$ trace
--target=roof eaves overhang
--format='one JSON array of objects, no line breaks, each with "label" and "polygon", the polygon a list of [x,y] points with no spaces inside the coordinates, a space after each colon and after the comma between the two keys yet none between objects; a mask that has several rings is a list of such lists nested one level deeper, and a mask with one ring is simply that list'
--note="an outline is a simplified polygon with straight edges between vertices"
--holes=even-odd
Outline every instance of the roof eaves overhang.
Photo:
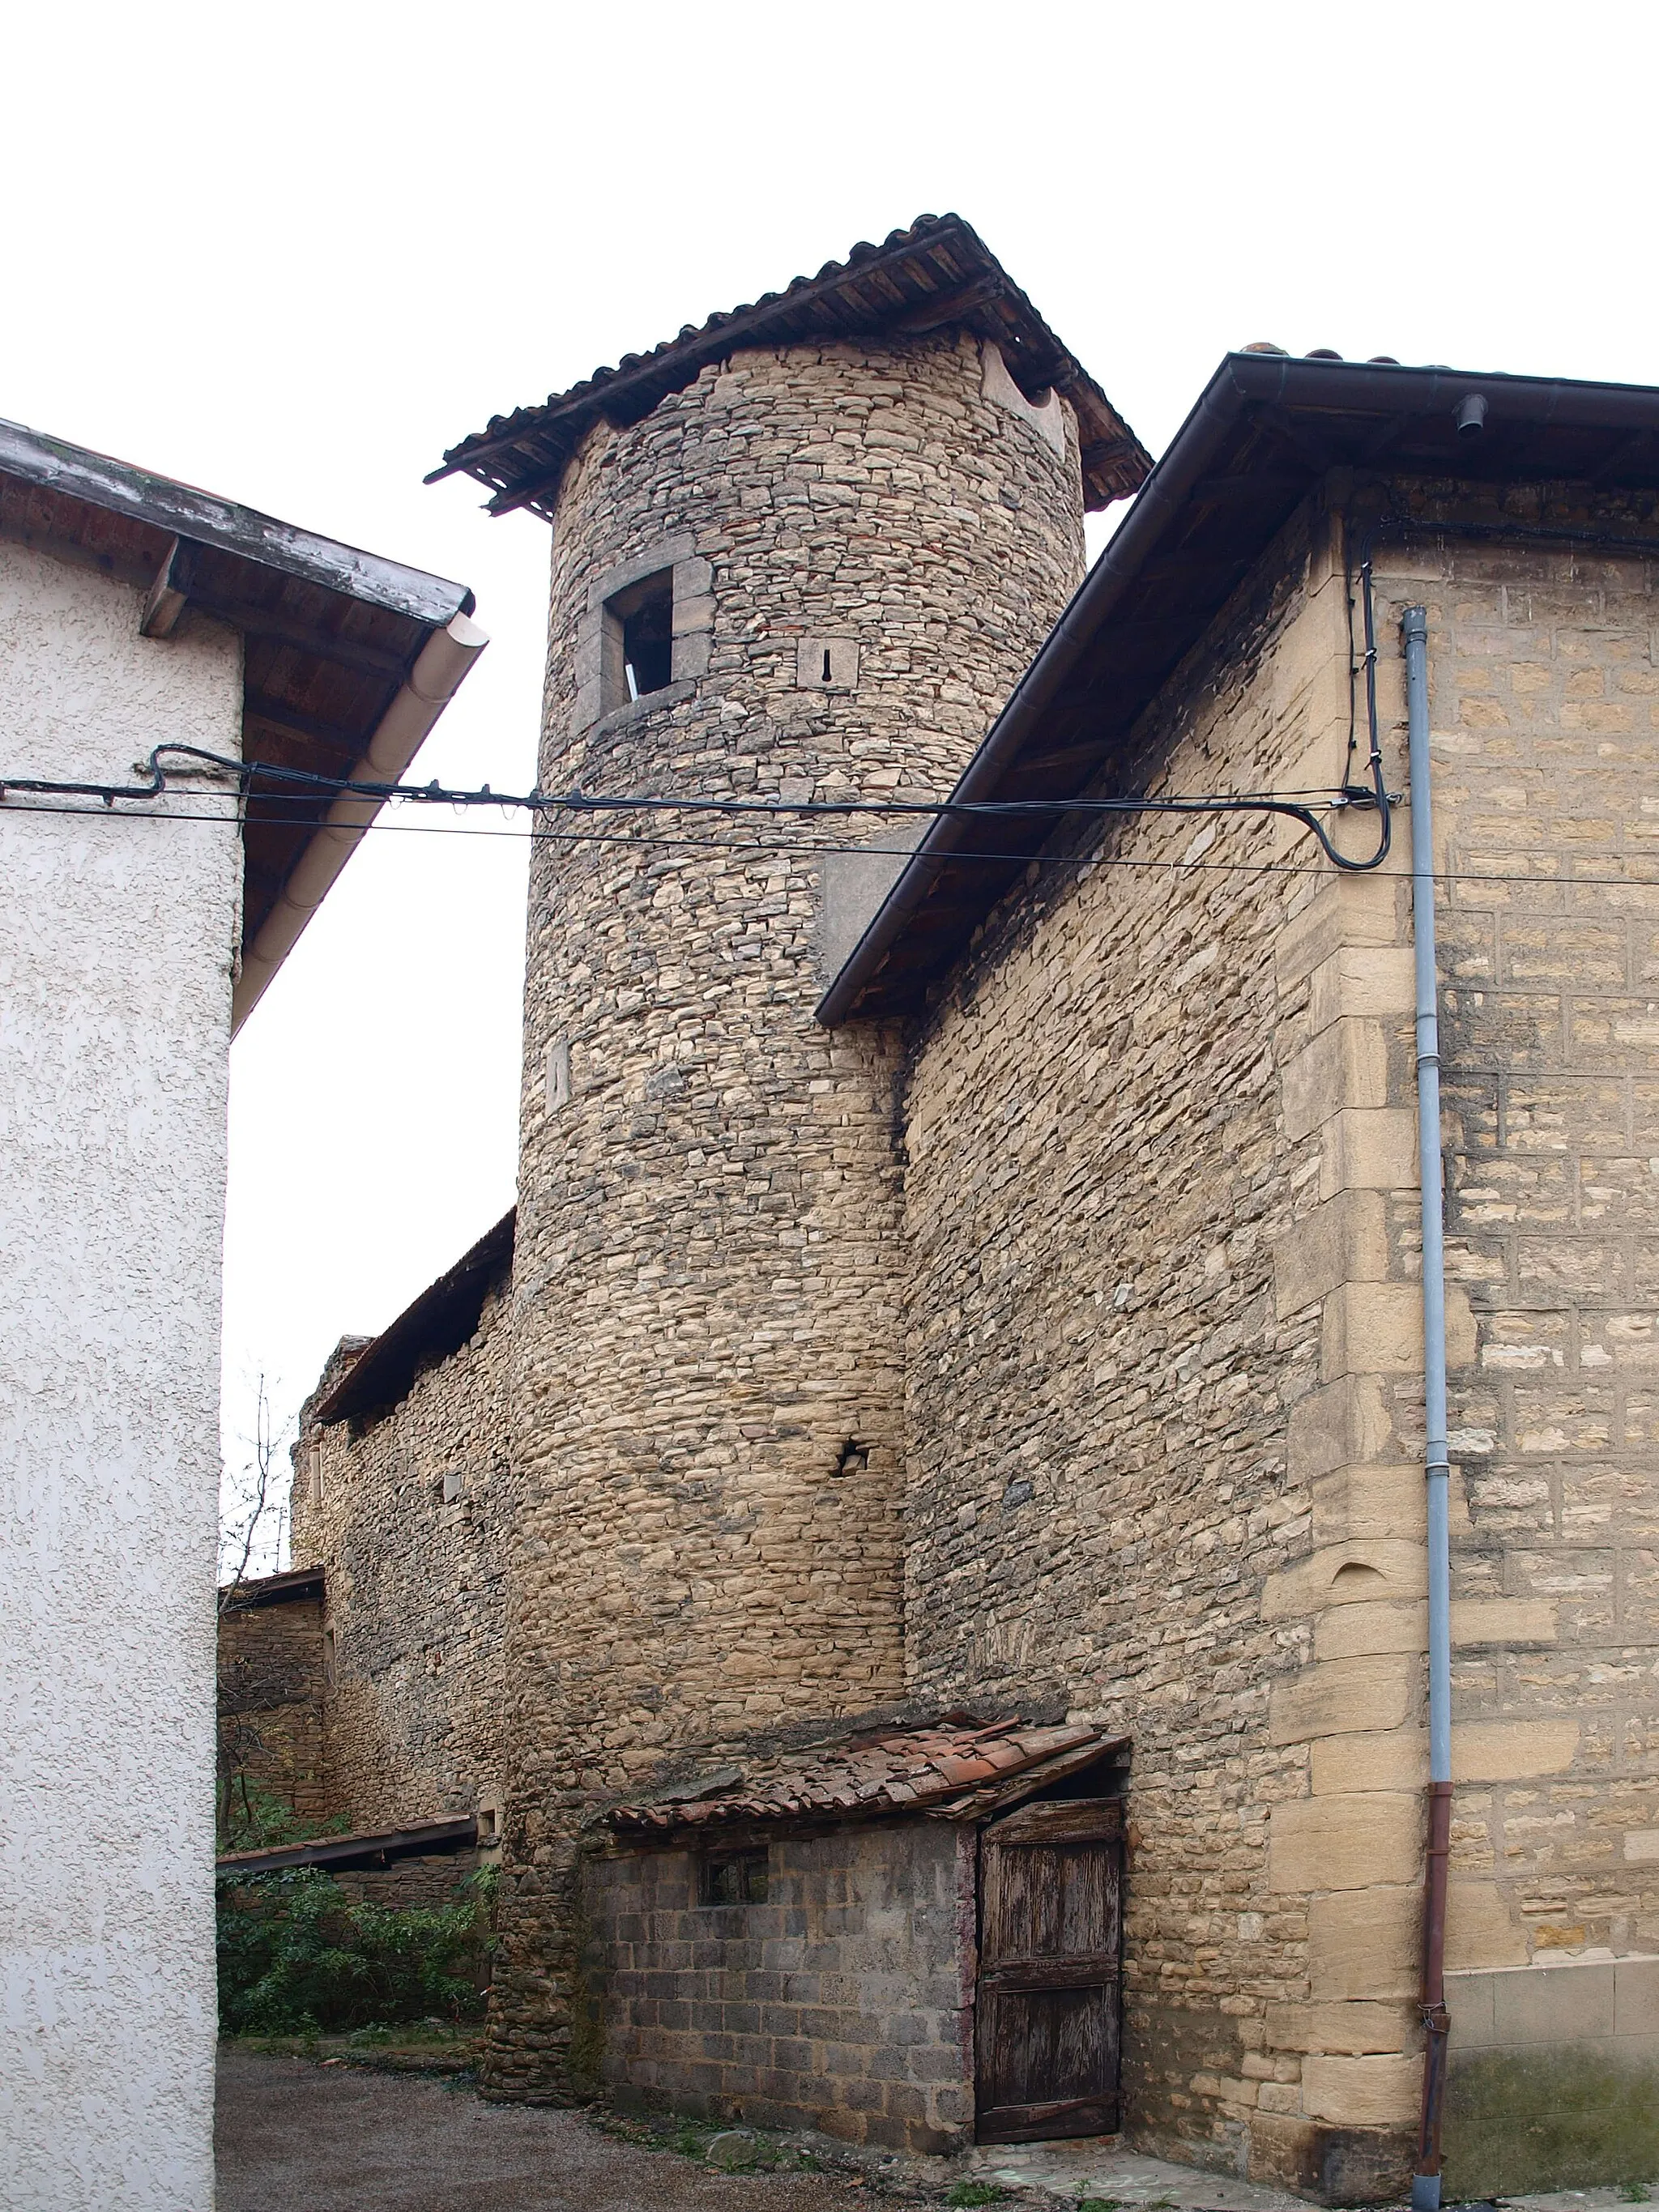
[{"label": "roof eaves overhang", "polygon": [[0,472],[144,523],[173,537],[208,544],[356,600],[410,617],[430,629],[447,624],[456,613],[471,613],[474,595],[465,586],[317,535],[199,489],[0,418]]},{"label": "roof eaves overhang", "polygon": [[[1147,641],[1136,680],[1109,702],[1124,732],[1200,638],[1261,552],[1330,469],[1345,465],[1504,482],[1617,478],[1659,489],[1659,388],[1243,353],[1226,356],[951,793],[961,803],[1003,798],[1063,693],[1078,684],[1085,659],[1115,624],[1133,620]],[[937,817],[819,1003],[817,1018],[826,1025],[915,1009],[1030,855],[1012,856],[983,817]],[[957,896],[913,976],[896,980],[890,964],[948,875]],[[1490,410],[1479,451],[1456,440],[1457,403],[1473,390],[1486,396]],[[1043,795],[1079,797],[1110,755],[1103,746],[1095,759],[1079,758]],[[1193,518],[1230,511],[1225,559],[1207,558],[1204,532]],[[1173,609],[1167,626],[1147,624],[1144,594],[1159,592]],[[1029,845],[1054,837],[1064,817],[1037,830],[1015,826],[1011,841]]]},{"label": "roof eaves overhang", "polygon": [[[276,898],[251,942],[245,941],[232,995],[232,1036],[240,1031],[385,803],[380,799],[341,793],[333,798],[313,832],[301,845]],[[351,782],[396,783],[399,781],[488,642],[487,633],[459,611],[443,627],[433,629],[346,775]]]},{"label": "roof eaves overhang", "polygon": [[526,507],[550,518],[564,468],[580,440],[601,420],[621,425],[638,421],[712,365],[745,348],[866,339],[884,333],[918,337],[955,325],[1000,344],[1011,374],[1030,398],[1043,389],[1056,389],[1070,400],[1079,416],[1086,506],[1097,509],[1133,493],[1146,476],[1151,459],[1109,399],[963,217],[923,216],[878,246],[865,242],[811,277],[798,276],[781,291],[689,327],[644,356],[629,356],[538,404],[519,409],[449,448],[428,483],[458,472],[472,476],[491,492],[488,511],[498,514]]},{"label": "roof eaves overhang", "polygon": [[325,1594],[325,1570],[319,1565],[236,1582],[221,1587],[217,1595],[221,1613],[264,1608],[276,1605],[322,1601]]},{"label": "roof eaves overhang", "polygon": [[517,1211],[514,1207],[497,1222],[454,1265],[424,1290],[380,1335],[367,1344],[325,1399],[311,1412],[310,1419],[322,1427],[376,1413],[401,1401],[426,1366],[459,1349],[476,1331],[490,1285],[512,1265]]},{"label": "roof eaves overhang", "polygon": [[308,1842],[222,1856],[216,1860],[216,1875],[234,1877],[316,1868],[341,1871],[383,1868],[407,1857],[450,1856],[476,1848],[479,1841],[477,1816],[468,1814],[410,1824],[402,1828],[322,1838]]},{"label": "roof eaves overhang", "polygon": [[[88,566],[147,593],[142,628],[153,639],[170,636],[188,609],[241,631],[244,640],[243,754],[335,781],[398,781],[486,643],[468,587],[319,536],[131,465],[0,419],[0,533]],[[241,828],[246,860],[241,958],[232,1000],[232,1033],[240,1028],[374,817],[381,802],[307,791],[255,775],[250,780]]]}]

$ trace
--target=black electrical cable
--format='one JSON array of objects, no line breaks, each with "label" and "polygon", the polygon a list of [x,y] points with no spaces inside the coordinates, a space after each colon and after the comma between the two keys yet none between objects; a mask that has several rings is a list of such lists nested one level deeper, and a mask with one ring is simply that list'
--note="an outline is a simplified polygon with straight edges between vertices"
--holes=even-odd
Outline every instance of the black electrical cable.
[{"label": "black electrical cable", "polygon": [[[238,777],[244,801],[261,796],[252,788],[257,779],[339,798],[466,807],[482,805],[549,814],[682,812],[732,816],[837,817],[858,815],[973,817],[1264,815],[1287,817],[1313,835],[1329,860],[1346,871],[1378,866],[1389,848],[1389,799],[1382,783],[1380,749],[1373,738],[1376,799],[1384,819],[1377,854],[1362,862],[1342,854],[1318,819],[1319,805],[1287,794],[1198,795],[1170,799],[974,801],[718,799],[633,794],[607,796],[580,792],[517,794],[447,787],[436,782],[416,786],[335,778],[265,763],[241,761],[185,744],[162,744],[149,752],[144,781],[121,785],[0,777],[0,803],[13,793],[28,798],[82,797],[99,799],[111,811],[118,803],[158,797],[169,787],[162,756],[198,763]],[[1324,806],[1355,803],[1352,794],[1323,801]]]},{"label": "black electrical cable", "polygon": [[[638,832],[609,834],[597,830],[478,829],[434,823],[406,823],[377,821],[355,826],[359,834],[489,837],[533,845],[587,846],[745,855],[820,859],[827,855],[909,858],[915,848],[668,837]],[[1103,854],[1097,849],[1059,854],[1051,851],[1016,854],[968,850],[952,857],[1004,864],[1085,869],[1102,867],[1247,875],[1311,875],[1323,872],[1316,865],[1291,861],[1266,862],[1192,860]],[[1433,871],[1433,880],[1443,884],[1659,889],[1659,877],[1549,877],[1512,872],[1474,872],[1448,869]],[[222,812],[190,813],[172,810],[126,812],[115,819],[240,826],[237,817]],[[102,820],[108,818],[92,809],[42,805],[18,810],[21,813]],[[260,817],[274,827],[317,827],[315,816]],[[1635,856],[1650,865],[1659,865],[1659,854]]]}]

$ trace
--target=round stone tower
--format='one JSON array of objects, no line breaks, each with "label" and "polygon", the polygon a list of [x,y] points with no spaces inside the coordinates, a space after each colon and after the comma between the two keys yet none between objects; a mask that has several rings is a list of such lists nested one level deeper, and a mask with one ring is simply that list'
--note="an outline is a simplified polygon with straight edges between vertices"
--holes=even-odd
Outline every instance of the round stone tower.
[{"label": "round stone tower", "polygon": [[[821,1028],[813,1006],[924,821],[656,812],[549,819],[531,866],[513,1350],[513,1450],[528,1503],[511,1571],[506,1958],[497,1984],[491,2075],[498,2094],[556,2094],[571,2058],[565,1997],[574,1837],[584,1809],[696,1764],[740,1761],[745,1746],[892,1705],[902,1698],[902,1312],[896,1027]],[[766,301],[646,358],[644,368],[703,343],[671,388],[618,398],[631,366],[560,401],[562,445],[537,410],[483,434],[497,505],[538,503],[555,525],[541,788],[676,799],[939,799],[950,788],[1083,575],[1085,489],[1116,465],[1132,486],[1145,457],[1102,447],[1103,400],[996,270],[1024,313],[985,326],[986,275],[927,313],[866,311],[867,335],[767,337]],[[1073,398],[1033,382],[1042,339],[1072,374]]]}]

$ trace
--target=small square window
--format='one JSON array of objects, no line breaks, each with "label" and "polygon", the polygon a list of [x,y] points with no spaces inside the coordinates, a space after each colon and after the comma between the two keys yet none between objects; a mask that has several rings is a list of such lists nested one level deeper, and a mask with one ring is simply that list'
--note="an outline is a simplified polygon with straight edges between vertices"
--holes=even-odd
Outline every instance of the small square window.
[{"label": "small square window", "polygon": [[769,1856],[764,1850],[705,1859],[701,1863],[699,1881],[699,1902],[705,1906],[736,1906],[765,1902],[768,1895]]},{"label": "small square window", "polygon": [[619,592],[606,603],[605,615],[620,632],[620,665],[626,693],[616,704],[631,702],[668,686],[672,679],[673,580],[672,569],[664,569]]}]

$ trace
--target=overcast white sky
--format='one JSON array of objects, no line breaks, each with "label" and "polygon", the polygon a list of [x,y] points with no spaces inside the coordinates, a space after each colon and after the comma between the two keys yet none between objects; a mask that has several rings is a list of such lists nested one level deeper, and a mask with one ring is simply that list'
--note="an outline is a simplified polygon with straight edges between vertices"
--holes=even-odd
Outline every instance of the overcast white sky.
[{"label": "overcast white sky", "polygon": [[[1463,366],[1659,382],[1652,138],[1656,11],[1637,4],[1346,9],[1331,4],[836,5],[431,6],[363,0],[139,9],[58,3],[8,15],[0,176],[7,211],[0,414],[179,476],[293,521],[471,584],[493,643],[417,763],[422,776],[524,789],[534,777],[546,528],[526,515],[489,522],[465,482],[423,489],[421,477],[463,433],[915,218],[954,209],[972,222],[1156,453],[1225,349],[1254,339]],[[368,839],[234,1051],[226,1353],[228,1430],[250,1427],[253,1375],[269,1375],[280,1411],[295,1407],[341,1333],[377,1330],[512,1201],[525,848],[504,837],[393,829]]]}]

